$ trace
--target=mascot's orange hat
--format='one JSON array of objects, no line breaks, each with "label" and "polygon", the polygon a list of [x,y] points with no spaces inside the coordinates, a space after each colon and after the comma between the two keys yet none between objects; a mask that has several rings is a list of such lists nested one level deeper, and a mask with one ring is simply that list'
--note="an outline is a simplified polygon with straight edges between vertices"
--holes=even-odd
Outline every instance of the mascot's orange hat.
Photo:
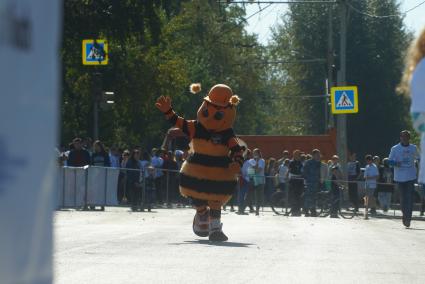
[{"label": "mascot's orange hat", "polygon": [[231,103],[231,99],[233,95],[233,93],[230,87],[224,84],[217,84],[211,88],[208,94],[204,99],[206,101],[214,105],[222,107],[226,107],[230,105]]}]

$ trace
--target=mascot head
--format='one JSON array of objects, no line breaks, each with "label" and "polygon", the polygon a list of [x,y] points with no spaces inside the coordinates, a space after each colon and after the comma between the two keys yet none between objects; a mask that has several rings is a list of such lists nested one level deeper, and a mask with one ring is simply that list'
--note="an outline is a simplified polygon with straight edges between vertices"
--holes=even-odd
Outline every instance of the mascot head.
[{"label": "mascot head", "polygon": [[197,115],[197,119],[207,130],[216,132],[225,130],[231,128],[234,122],[236,115],[236,107],[239,102],[239,97],[233,94],[231,88],[226,85],[222,84],[218,84],[213,86],[206,97],[198,110]]}]

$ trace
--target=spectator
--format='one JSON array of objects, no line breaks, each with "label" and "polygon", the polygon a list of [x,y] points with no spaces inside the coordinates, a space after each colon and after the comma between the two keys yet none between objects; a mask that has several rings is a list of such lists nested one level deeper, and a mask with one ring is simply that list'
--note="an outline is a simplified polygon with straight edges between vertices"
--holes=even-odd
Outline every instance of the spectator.
[{"label": "spectator", "polygon": [[265,177],[264,173],[265,167],[265,162],[262,157],[260,149],[257,148],[253,150],[253,158],[249,160],[251,167],[254,171],[253,180],[253,192],[254,196],[250,194],[250,201],[254,197],[256,207],[255,215],[258,216],[260,207],[263,206],[264,195]]},{"label": "spectator", "polygon": [[400,192],[402,212],[403,216],[402,220],[405,227],[409,229],[411,221],[413,205],[413,200],[414,184],[417,177],[417,173],[414,161],[418,159],[418,151],[416,146],[410,143],[410,132],[404,129],[400,134],[400,143],[392,147],[389,157],[390,163],[394,168],[394,179]]},{"label": "spectator", "polygon": [[164,201],[164,194],[162,185],[163,181],[163,171],[162,173],[161,169],[163,166],[164,160],[160,156],[162,151],[156,148],[153,148],[152,151],[151,165],[155,168],[155,185],[157,196],[157,202],[161,205]]},{"label": "spectator", "polygon": [[387,212],[390,206],[391,202],[391,198],[394,186],[393,183],[393,171],[389,166],[389,160],[388,158],[384,158],[382,164],[378,167],[379,171],[378,188],[378,197],[379,203],[384,212]]},{"label": "spectator", "polygon": [[127,171],[127,189],[129,189],[131,198],[131,211],[137,211],[140,206],[140,198],[142,187],[140,183],[140,151],[135,149],[134,148],[126,165]]},{"label": "spectator", "polygon": [[[129,199],[126,188],[126,171],[122,170],[121,169],[118,178],[118,182],[117,199],[120,204],[127,202]],[[122,168],[126,168],[126,165],[129,158],[130,154],[129,150],[125,150],[122,155],[120,163],[120,167]]]},{"label": "spectator", "polygon": [[271,195],[274,193],[275,189],[275,185],[276,165],[276,159],[274,158],[269,158],[266,165],[265,172],[266,183],[265,188],[265,193],[267,201],[269,202],[270,200]]},{"label": "spectator", "polygon": [[369,204],[370,212],[372,215],[376,215],[377,213],[376,209],[377,205],[378,195],[378,190],[379,184],[378,186],[379,174],[379,168],[381,164],[379,156],[374,156],[373,158],[373,162],[378,170],[378,174],[377,183],[376,189],[375,189],[373,197],[372,196],[369,200]]},{"label": "spectator", "polygon": [[379,176],[379,174],[378,170],[376,166],[373,162],[373,159],[371,155],[366,155],[365,159],[367,164],[364,174],[365,182],[365,191],[366,189],[364,200],[365,210],[365,214],[364,218],[368,220],[368,212],[369,202],[370,198],[373,198],[377,185],[377,180]]},{"label": "spectator", "polygon": [[303,193],[304,185],[303,181],[302,176],[303,165],[301,161],[301,153],[298,149],[293,152],[293,160],[289,164],[289,201],[291,205],[291,216],[300,216],[301,204],[301,198]]},{"label": "spectator", "polygon": [[88,151],[82,148],[82,142],[81,138],[75,138],[72,145],[73,149],[69,152],[67,163],[68,166],[73,167],[82,167],[90,164],[91,159]]},{"label": "spectator", "polygon": [[148,212],[151,212],[152,206],[154,202],[155,188],[155,168],[151,166],[147,166],[146,171],[147,169],[147,172],[145,182],[145,188],[144,192],[145,196],[144,201],[145,201],[141,210],[142,211],[144,211],[144,206],[147,205]]},{"label": "spectator", "polygon": [[116,168],[120,168],[120,154],[116,146],[112,146],[110,150],[109,157],[111,165],[111,167]]},{"label": "spectator", "polygon": [[278,160],[278,165],[280,165],[284,163],[286,159],[287,160],[290,159],[290,154],[288,150],[284,150],[282,153],[282,157]]},{"label": "spectator", "polygon": [[290,160],[288,159],[287,159],[279,166],[278,170],[279,182],[279,188],[281,192],[285,192],[286,188],[287,180],[288,182],[289,164]]},{"label": "spectator", "polygon": [[179,170],[180,171],[184,161],[184,152],[181,150],[175,150],[175,154],[174,154],[177,165],[177,169],[178,171],[176,174],[177,195],[177,206],[178,208],[183,207],[186,202],[186,199],[180,194],[178,186],[179,184],[180,174]]},{"label": "spectator", "polygon": [[356,153],[351,153],[351,155],[349,155],[349,160],[347,164],[348,186],[349,199],[352,204],[354,208],[355,212],[358,212],[359,206],[358,185],[358,181],[360,177],[360,165],[359,161],[357,161],[356,157]]},{"label": "spectator", "polygon": [[243,215],[245,214],[245,206],[246,206],[245,202],[247,198],[247,195],[249,191],[249,187],[251,186],[250,177],[248,171],[249,168],[251,167],[250,160],[252,158],[251,151],[252,150],[248,149],[246,155],[245,160],[241,169],[241,175],[239,179],[240,191],[239,190],[238,201],[238,214]]},{"label": "spectator", "polygon": [[338,212],[340,209],[340,192],[341,184],[340,173],[341,171],[338,166],[334,165],[335,166],[332,166],[330,170],[331,174],[331,185],[330,196],[331,200],[330,217],[333,218],[338,218]]},{"label": "spectator", "polygon": [[174,154],[177,165],[177,169],[180,170],[182,165],[184,161],[184,156],[183,158],[184,152],[181,150],[175,150],[175,154]]},{"label": "spectator", "polygon": [[316,196],[317,190],[318,192],[320,188],[321,166],[321,152],[317,149],[312,150],[312,159],[307,160],[303,168],[302,175],[305,181],[306,187],[304,198],[305,198],[304,203],[304,213],[306,217],[312,216],[315,217],[317,216],[316,207]]},{"label": "spectator", "polygon": [[110,167],[111,165],[109,155],[106,151],[103,144],[100,140],[96,140],[93,145],[94,152],[93,153],[91,157],[91,164],[92,166],[105,167]]},{"label": "spectator", "polygon": [[165,176],[165,180],[167,185],[166,187],[167,193],[166,191],[167,206],[171,208],[171,202],[177,201],[176,200],[178,196],[178,183],[176,183],[176,178],[178,167],[178,165],[176,161],[174,156],[174,152],[170,151],[168,151],[166,160],[164,158],[163,169],[167,170],[165,172],[166,178]]},{"label": "spectator", "polygon": [[90,155],[92,155],[93,151],[92,147],[93,145],[93,140],[89,137],[87,137],[87,139],[86,137],[82,143],[82,147],[89,152]]}]

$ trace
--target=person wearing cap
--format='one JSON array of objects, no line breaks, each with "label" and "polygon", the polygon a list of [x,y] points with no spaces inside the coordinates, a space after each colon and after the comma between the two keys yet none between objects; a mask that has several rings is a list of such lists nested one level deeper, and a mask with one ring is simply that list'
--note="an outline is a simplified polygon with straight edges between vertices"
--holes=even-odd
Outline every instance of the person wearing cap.
[{"label": "person wearing cap", "polygon": [[410,132],[404,129],[400,134],[400,143],[392,147],[390,152],[389,159],[390,165],[394,167],[394,180],[400,193],[401,203],[401,207],[403,216],[402,220],[403,224],[406,228],[410,228],[413,206],[413,197],[415,182],[417,178],[417,170],[415,165],[419,155],[416,145],[410,144]]},{"label": "person wearing cap", "polygon": [[[243,163],[243,148],[240,144],[232,128],[236,115],[236,107],[239,102],[239,97],[235,95],[229,86],[222,84],[217,84],[211,88],[198,110],[196,120],[187,120],[177,115],[171,105],[171,98],[162,96],[158,98],[155,105],[172,125],[181,129],[191,140],[192,152],[183,164],[180,173],[180,193],[184,196],[190,198],[196,210],[192,227],[195,234],[202,237],[208,237],[210,241],[224,241],[229,240],[222,230],[221,215],[221,207],[229,201],[236,189],[237,183],[237,176]],[[200,84],[191,84],[191,93],[199,93],[201,89]]]}]

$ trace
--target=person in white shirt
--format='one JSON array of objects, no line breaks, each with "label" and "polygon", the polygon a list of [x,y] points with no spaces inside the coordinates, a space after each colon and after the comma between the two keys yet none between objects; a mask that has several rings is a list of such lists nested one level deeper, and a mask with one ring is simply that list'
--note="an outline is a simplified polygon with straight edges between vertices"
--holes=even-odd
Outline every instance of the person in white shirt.
[{"label": "person in white shirt", "polygon": [[367,164],[364,174],[365,184],[365,188],[366,190],[364,199],[365,211],[364,219],[368,219],[368,214],[369,198],[373,198],[377,185],[377,180],[379,177],[379,172],[376,166],[373,162],[373,159],[371,155],[366,155],[365,159]]},{"label": "person in white shirt", "polygon": [[250,162],[249,162],[252,157],[250,148],[248,149],[246,153],[246,157],[242,167],[241,170],[241,175],[239,178],[239,184],[238,205],[238,210],[237,214],[241,215],[245,215],[245,209],[246,205],[245,203],[249,189],[250,185],[250,177],[248,171],[248,170],[251,166]]},{"label": "person in white shirt", "polygon": [[250,200],[254,199],[256,206],[256,211],[255,213],[258,217],[260,208],[263,204],[264,194],[265,177],[264,173],[265,165],[265,161],[262,157],[260,149],[257,148],[253,150],[253,158],[248,161],[254,171],[253,180],[253,191],[248,193],[248,199]]},{"label": "person in white shirt", "polygon": [[416,145],[410,144],[410,131],[405,130],[400,133],[400,143],[392,147],[389,157],[390,165],[394,167],[394,180],[400,193],[401,203],[401,207],[403,215],[402,221],[404,226],[408,228],[410,225],[413,207],[413,198],[414,186],[417,176],[416,161],[419,155]]}]

